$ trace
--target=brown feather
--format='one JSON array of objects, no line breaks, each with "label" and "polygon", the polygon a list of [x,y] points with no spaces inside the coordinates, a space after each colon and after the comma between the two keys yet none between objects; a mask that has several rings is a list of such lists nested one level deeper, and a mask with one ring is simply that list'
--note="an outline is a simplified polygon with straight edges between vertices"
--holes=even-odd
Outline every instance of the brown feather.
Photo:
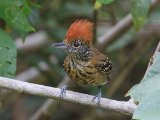
[{"label": "brown feather", "polygon": [[79,39],[83,40],[85,42],[90,45],[92,44],[93,34],[93,23],[86,20],[76,20],[70,27],[67,33],[66,34],[64,42],[67,44],[68,44],[74,40]]}]

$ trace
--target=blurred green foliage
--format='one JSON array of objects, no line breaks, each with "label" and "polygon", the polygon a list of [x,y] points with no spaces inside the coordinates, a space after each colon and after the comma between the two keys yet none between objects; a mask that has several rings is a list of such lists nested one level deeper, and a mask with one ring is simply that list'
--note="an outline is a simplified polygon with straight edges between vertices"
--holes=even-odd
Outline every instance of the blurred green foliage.
[{"label": "blurred green foliage", "polygon": [[28,5],[26,0],[1,0],[0,3],[1,1],[0,8],[0,18],[2,19],[9,25],[15,29],[16,29],[21,32],[27,32],[34,31],[34,29],[29,23],[27,19],[27,18],[26,14],[27,15],[31,12],[31,8]]},{"label": "blurred green foliage", "polygon": [[114,1],[115,0],[97,0],[99,3],[106,4],[106,5]]},{"label": "blurred green foliage", "polygon": [[106,5],[111,3],[115,0],[96,0],[95,4],[94,5],[95,10],[96,9],[100,9],[102,6],[102,4]]},{"label": "blurred green foliage", "polygon": [[130,0],[131,12],[132,16],[135,29],[135,30],[139,30],[144,24],[149,11],[151,0]]}]

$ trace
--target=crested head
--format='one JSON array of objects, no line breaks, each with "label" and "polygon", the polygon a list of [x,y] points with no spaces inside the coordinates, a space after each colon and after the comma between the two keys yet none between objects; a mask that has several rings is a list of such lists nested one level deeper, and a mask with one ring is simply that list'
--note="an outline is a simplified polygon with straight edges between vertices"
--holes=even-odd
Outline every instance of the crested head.
[{"label": "crested head", "polygon": [[83,19],[81,20],[77,20],[72,24],[71,25],[66,34],[65,38],[64,43],[69,44],[73,41],[76,40],[81,40],[89,45],[93,44],[92,43],[93,37],[93,23]]}]

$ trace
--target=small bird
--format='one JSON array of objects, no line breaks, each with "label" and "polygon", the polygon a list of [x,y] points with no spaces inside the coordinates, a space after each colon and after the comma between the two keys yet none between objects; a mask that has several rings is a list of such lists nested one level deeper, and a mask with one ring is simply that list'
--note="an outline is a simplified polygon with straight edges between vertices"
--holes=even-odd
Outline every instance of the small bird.
[{"label": "small bird", "polygon": [[[92,44],[93,38],[93,23],[88,21],[89,20],[81,19],[80,20],[76,20],[70,27],[67,32],[64,41],[61,43],[55,43],[51,46],[62,49],[67,53],[67,56],[64,61],[63,67],[67,74],[70,78],[72,83],[74,83],[81,86],[98,86],[99,90],[99,92],[92,100],[93,102],[96,98],[98,104],[100,103],[100,99],[102,95],[101,91],[102,85],[106,84],[109,79],[109,76],[112,70],[112,64],[108,57],[100,52],[95,48],[94,48]],[[68,85],[64,85],[61,90],[61,95],[60,95],[63,99],[63,97],[66,93],[66,88],[67,90]]]}]

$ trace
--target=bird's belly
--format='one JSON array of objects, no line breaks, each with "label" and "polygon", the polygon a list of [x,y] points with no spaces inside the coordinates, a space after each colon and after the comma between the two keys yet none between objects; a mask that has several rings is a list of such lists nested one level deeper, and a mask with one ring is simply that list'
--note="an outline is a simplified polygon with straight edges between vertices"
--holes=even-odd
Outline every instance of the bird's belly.
[{"label": "bird's belly", "polygon": [[97,70],[91,67],[83,66],[78,66],[80,65],[72,66],[73,65],[69,66],[65,69],[68,75],[74,83],[75,83],[81,86],[96,86],[101,85],[105,83],[106,83],[106,78],[107,78],[106,76],[101,74],[97,72]]},{"label": "bird's belly", "polygon": [[78,74],[78,79],[76,79],[72,78],[72,80],[76,83],[81,86],[96,86],[101,85],[105,83],[106,83],[106,78],[102,77],[98,77],[94,75],[91,76],[93,77],[87,76],[89,77],[85,77],[80,75],[80,77]]}]

